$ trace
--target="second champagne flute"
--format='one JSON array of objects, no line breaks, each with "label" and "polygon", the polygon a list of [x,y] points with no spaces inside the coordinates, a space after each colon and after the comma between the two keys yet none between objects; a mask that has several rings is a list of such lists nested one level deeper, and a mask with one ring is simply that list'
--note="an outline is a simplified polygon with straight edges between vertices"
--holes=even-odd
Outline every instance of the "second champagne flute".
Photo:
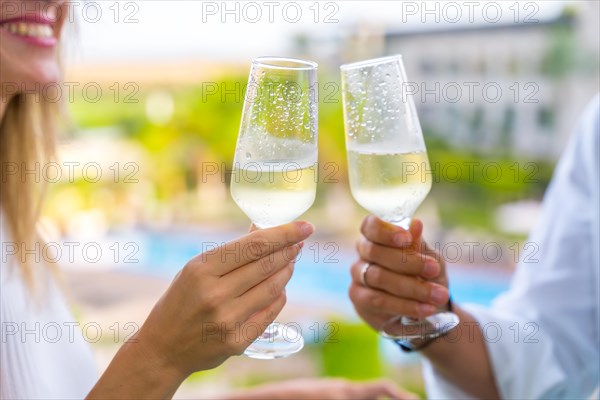
[{"label": "second champagne flute", "polygon": [[[407,81],[401,55],[343,65],[341,69],[343,104],[350,186],[353,197],[360,205],[379,218],[408,230],[413,214],[426,197],[431,188],[431,173],[423,136],[412,96],[404,91]],[[402,340],[437,337],[458,325],[458,317],[450,312],[441,312],[421,320],[404,317],[393,318],[381,328],[380,334],[390,338]]]},{"label": "second champagne flute", "polygon": [[[247,87],[240,129],[235,153],[233,173],[231,180],[231,194],[235,202],[259,229],[273,227],[291,222],[310,208],[316,197],[318,152],[317,145],[317,63],[289,58],[260,57],[253,60]],[[302,349],[304,343],[301,333],[291,325],[281,326],[273,322],[259,338],[246,349],[245,354],[251,358],[269,359],[285,357]]]}]

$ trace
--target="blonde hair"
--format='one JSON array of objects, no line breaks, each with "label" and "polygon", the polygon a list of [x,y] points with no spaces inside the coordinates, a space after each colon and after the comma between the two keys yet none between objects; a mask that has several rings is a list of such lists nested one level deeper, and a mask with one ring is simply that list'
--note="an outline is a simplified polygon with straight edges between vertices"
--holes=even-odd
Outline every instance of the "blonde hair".
[{"label": "blonde hair", "polygon": [[0,164],[3,172],[0,187],[0,206],[12,244],[16,246],[13,264],[20,266],[23,278],[31,289],[34,285],[34,277],[30,260],[26,257],[25,249],[36,249],[40,241],[36,228],[40,213],[46,185],[42,177],[37,173],[24,173],[28,171],[40,171],[44,165],[54,158],[58,117],[61,112],[60,103],[50,101],[40,94],[29,93],[25,94],[21,93],[14,96],[7,105],[0,126]]}]

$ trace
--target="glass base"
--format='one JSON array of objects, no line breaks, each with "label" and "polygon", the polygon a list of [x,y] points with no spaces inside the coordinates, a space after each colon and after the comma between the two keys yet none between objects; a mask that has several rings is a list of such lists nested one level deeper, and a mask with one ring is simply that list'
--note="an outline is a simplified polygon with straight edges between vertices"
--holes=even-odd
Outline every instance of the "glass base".
[{"label": "glass base", "polygon": [[284,358],[300,351],[304,346],[304,340],[300,332],[295,327],[288,325],[281,326],[277,323],[272,323],[267,328],[263,334],[258,338],[245,350],[244,355],[256,359],[271,359]]},{"label": "glass base", "polygon": [[410,225],[412,220],[410,217],[400,217],[396,218],[385,218],[383,219],[392,224],[400,227],[407,231],[410,229]]},{"label": "glass base", "polygon": [[402,340],[435,338],[444,334],[459,325],[459,319],[456,314],[449,312],[441,312],[422,319],[417,319],[406,317],[397,317],[390,320],[382,327],[380,334],[387,338],[398,340]]}]

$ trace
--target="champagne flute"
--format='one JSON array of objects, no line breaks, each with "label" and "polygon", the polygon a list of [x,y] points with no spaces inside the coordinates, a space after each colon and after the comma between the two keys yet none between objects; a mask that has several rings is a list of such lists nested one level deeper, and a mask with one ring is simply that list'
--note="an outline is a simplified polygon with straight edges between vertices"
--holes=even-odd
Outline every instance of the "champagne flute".
[{"label": "champagne flute", "polygon": [[[366,210],[384,220],[408,230],[414,213],[430,191],[432,183],[430,167],[423,137],[413,98],[404,91],[407,80],[401,55],[341,65],[343,105],[350,187],[354,199]],[[458,325],[458,317],[452,312],[441,312],[421,320],[407,317],[396,317],[385,323],[380,332],[385,337],[402,340],[437,337]]]},{"label": "champagne flute", "polygon": [[[251,220],[257,228],[268,228],[291,222],[311,207],[316,195],[318,150],[317,145],[318,107],[317,98],[317,63],[289,58],[260,57],[253,60],[246,92],[240,129],[235,154],[231,185],[231,195],[238,206]],[[286,357],[301,350],[304,343],[301,333],[291,325],[272,323],[259,338],[246,349],[245,354],[251,358],[269,359]]]}]

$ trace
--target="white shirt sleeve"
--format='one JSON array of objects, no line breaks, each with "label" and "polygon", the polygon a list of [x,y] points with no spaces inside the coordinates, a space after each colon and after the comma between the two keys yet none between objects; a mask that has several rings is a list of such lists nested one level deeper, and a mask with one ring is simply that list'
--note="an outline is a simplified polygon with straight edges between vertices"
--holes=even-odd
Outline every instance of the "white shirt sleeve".
[{"label": "white shirt sleeve", "polygon": [[[528,241],[532,246],[527,257],[521,260],[509,290],[497,298],[490,309],[469,305],[464,306],[477,320],[483,332],[498,388],[503,399],[584,398],[591,396],[600,383],[600,280],[600,199],[599,195],[600,95],[586,109],[577,131],[560,161],[545,197],[541,218]],[[429,362],[424,361],[424,375],[429,398],[470,398],[442,377]]]}]

